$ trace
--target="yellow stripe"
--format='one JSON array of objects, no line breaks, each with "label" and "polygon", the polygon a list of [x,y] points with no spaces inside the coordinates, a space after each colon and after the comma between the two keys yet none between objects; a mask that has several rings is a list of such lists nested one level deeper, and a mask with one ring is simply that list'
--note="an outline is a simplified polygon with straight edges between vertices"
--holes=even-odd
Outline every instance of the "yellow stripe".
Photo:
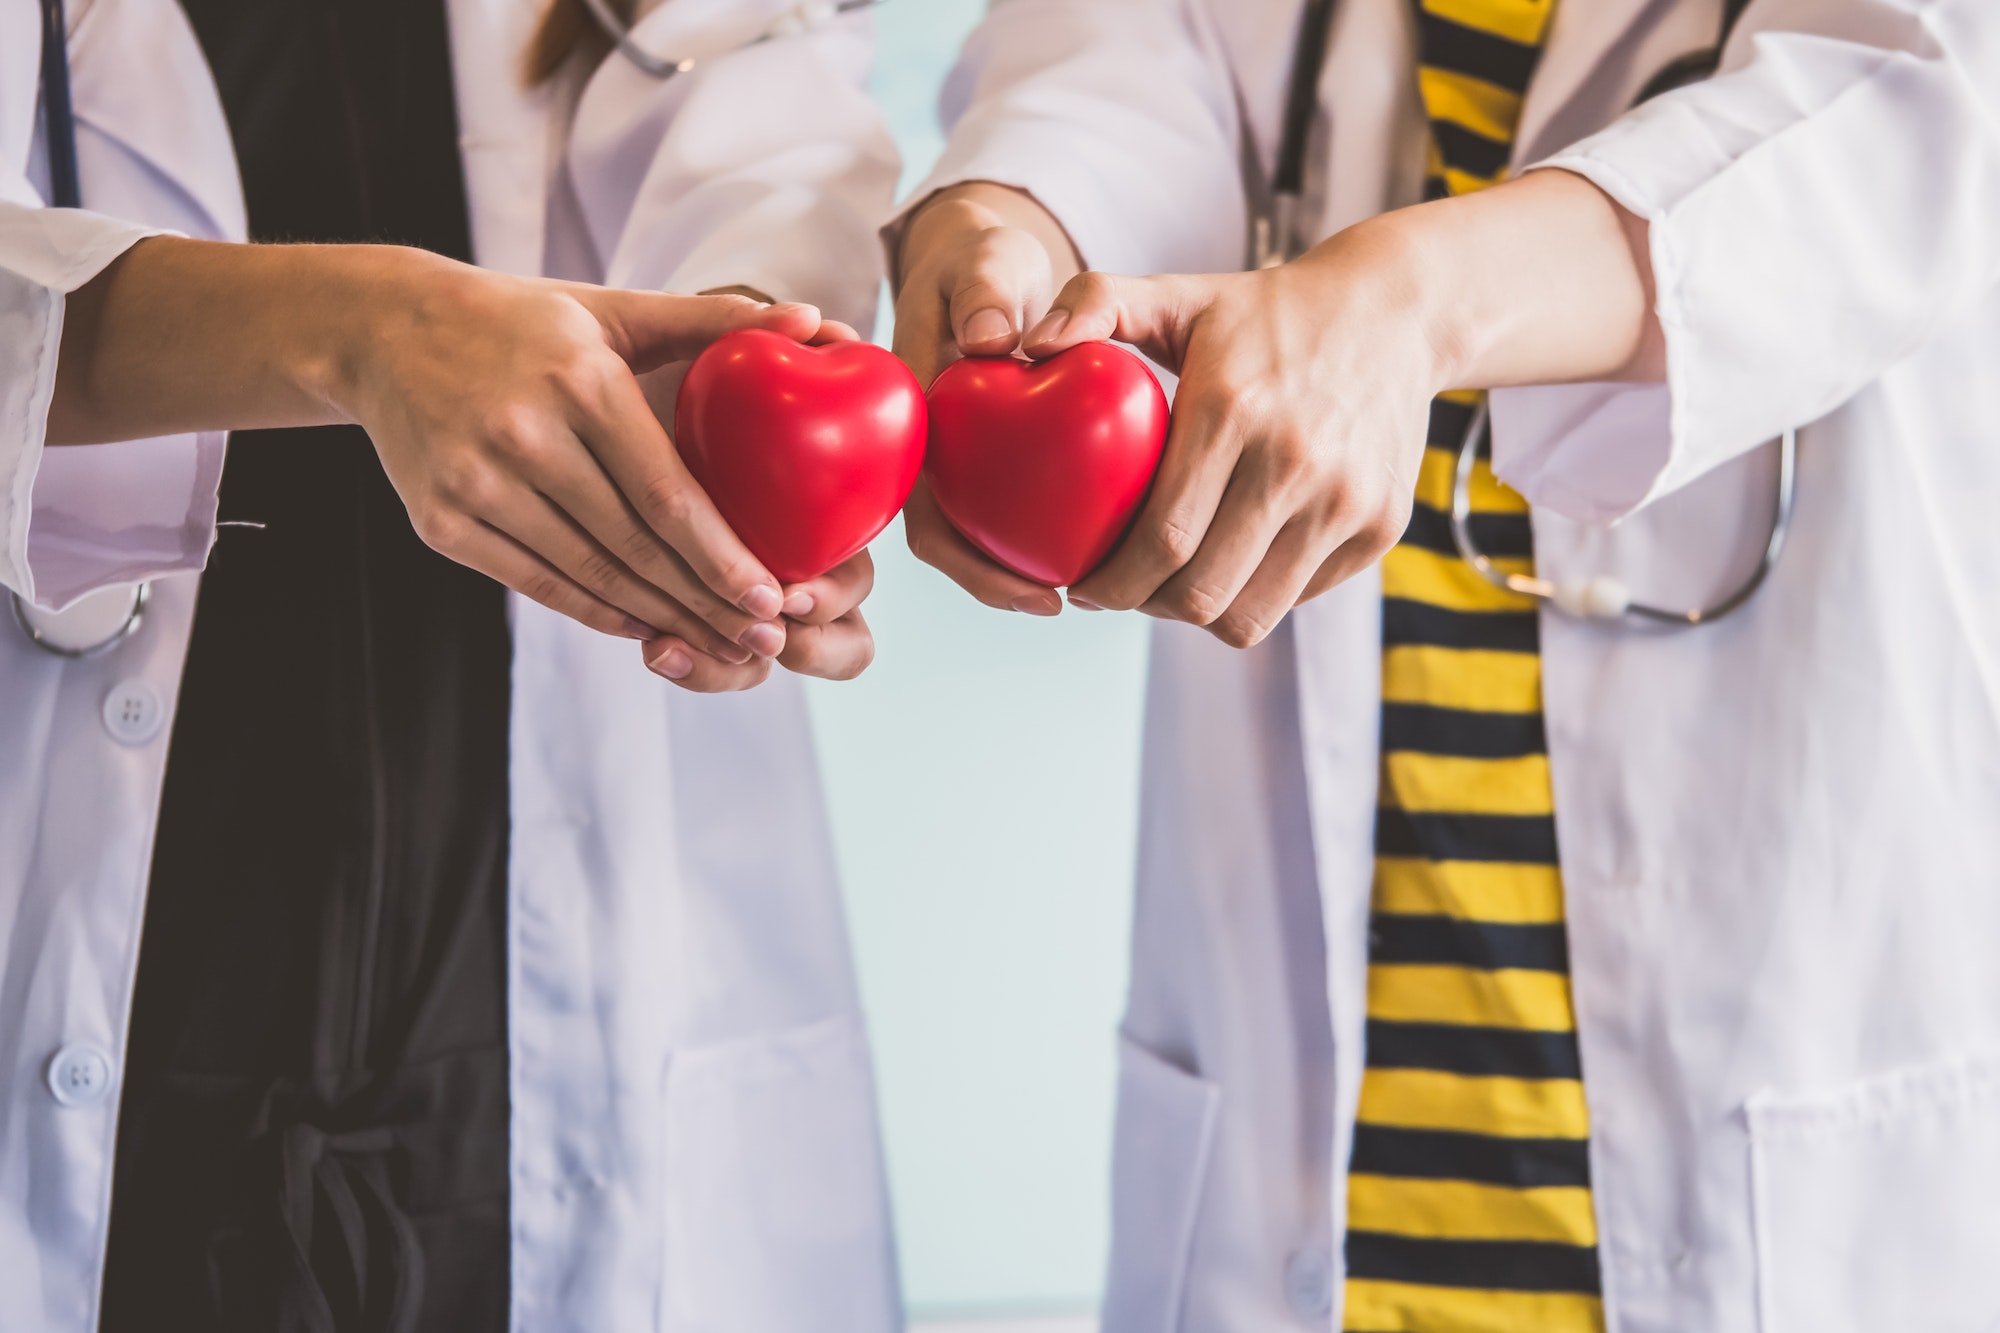
[{"label": "yellow stripe", "polygon": [[1454,965],[1374,963],[1369,969],[1367,1012],[1374,1019],[1558,1032],[1574,1030],[1568,976],[1563,973],[1524,969],[1486,970]]},{"label": "yellow stripe", "polygon": [[1425,645],[1404,645],[1385,650],[1383,692],[1385,702],[1423,704],[1437,707],[1509,713],[1533,713],[1540,707],[1540,660],[1536,654],[1444,648]]},{"label": "yellow stripe", "polygon": [[[1457,555],[1446,555],[1413,545],[1398,545],[1385,554],[1381,565],[1384,596],[1415,600],[1450,609],[1476,612],[1533,610],[1537,605],[1532,598],[1492,584]],[[1532,561],[1516,558],[1494,558],[1493,565],[1503,573],[1532,574]]]},{"label": "yellow stripe", "polygon": [[1478,77],[1425,65],[1418,70],[1423,99],[1430,118],[1451,121],[1490,139],[1503,143],[1511,140],[1521,109],[1521,97],[1515,93]]},{"label": "yellow stripe", "polygon": [[1564,921],[1564,900],[1560,869],[1551,865],[1447,861],[1435,862],[1412,858],[1384,857],[1377,859],[1374,898],[1375,910],[1386,913],[1451,916],[1459,919],[1508,924],[1546,924]]},{"label": "yellow stripe", "polygon": [[1449,1131],[1507,1137],[1585,1139],[1588,1135],[1588,1113],[1581,1082],[1566,1079],[1532,1080],[1467,1075],[1420,1069],[1369,1068],[1362,1083],[1358,1114],[1360,1121],[1378,1126]]},{"label": "yellow stripe", "polygon": [[1526,45],[1540,45],[1554,7],[1554,0],[1422,0],[1422,8],[1431,14],[1479,31],[1489,33]]},{"label": "yellow stripe", "polygon": [[1582,1187],[1517,1188],[1464,1181],[1357,1175],[1350,1176],[1348,1225],[1354,1229],[1428,1238],[1539,1241],[1588,1246],[1597,1241],[1590,1190]]},{"label": "yellow stripe", "polygon": [[[1451,447],[1431,445],[1426,448],[1421,462],[1415,497],[1418,501],[1442,512],[1449,513],[1457,458],[1457,449],[1455,441]],[[1474,461],[1469,492],[1472,509],[1475,513],[1529,513],[1529,503],[1494,475],[1488,459],[1480,458]]]},{"label": "yellow stripe", "polygon": [[1536,754],[1503,759],[1483,759],[1399,751],[1383,755],[1383,792],[1400,808],[1413,812],[1543,816],[1553,815],[1553,792],[1547,756]]},{"label": "yellow stripe", "polygon": [[1572,1293],[1550,1293],[1435,1287],[1361,1279],[1347,1281],[1342,1328],[1350,1333],[1510,1333],[1602,1333],[1604,1322],[1601,1298]]}]

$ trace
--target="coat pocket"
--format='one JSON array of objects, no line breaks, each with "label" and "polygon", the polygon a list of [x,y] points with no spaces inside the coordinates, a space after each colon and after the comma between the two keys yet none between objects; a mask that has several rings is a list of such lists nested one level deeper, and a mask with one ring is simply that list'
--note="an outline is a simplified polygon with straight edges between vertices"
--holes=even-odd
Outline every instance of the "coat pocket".
[{"label": "coat pocket", "polygon": [[1794,1097],[1759,1096],[1748,1105],[1762,1333],[1880,1333],[1891,1328],[1930,1333],[1991,1333],[2000,1328],[2000,1287],[1991,1276],[2000,1252],[2000,1050],[1871,1078],[1832,1093]]},{"label": "coat pocket", "polygon": [[1221,1095],[1220,1087],[1183,1070],[1124,1036],[1121,1040],[1113,1165],[1113,1218],[1109,1275],[1101,1325],[1103,1333],[1172,1333],[1178,1329],[1189,1258]]},{"label": "coat pocket", "polygon": [[858,1020],[842,1017],[791,1030],[676,1053],[668,1073],[666,1123],[666,1239],[659,1327],[666,1333],[893,1333],[901,1319],[868,1048]]}]

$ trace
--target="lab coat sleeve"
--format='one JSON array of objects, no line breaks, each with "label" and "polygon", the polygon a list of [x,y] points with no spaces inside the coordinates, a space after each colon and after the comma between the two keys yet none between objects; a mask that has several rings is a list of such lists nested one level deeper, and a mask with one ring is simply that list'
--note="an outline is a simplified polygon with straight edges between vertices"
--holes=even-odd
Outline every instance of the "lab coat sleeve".
[{"label": "lab coat sleeve", "polygon": [[1063,225],[1087,267],[1118,273],[1208,272],[1241,268],[1247,250],[1239,107],[1220,40],[1190,0],[992,0],[987,16],[970,37],[944,88],[939,108],[950,139],[942,157],[883,234],[893,247],[907,212],[940,189],[968,181],[989,181],[1030,193]]},{"label": "lab coat sleeve", "polygon": [[[211,541],[222,454],[222,437],[196,437],[193,442],[151,441],[45,450],[45,430],[55,382],[66,295],[96,277],[113,260],[157,229],[81,210],[45,209],[23,179],[0,180],[0,584],[38,605],[57,608],[99,587],[202,566]],[[107,472],[115,456],[122,479]]]},{"label": "lab coat sleeve", "polygon": [[1746,12],[1719,77],[1645,105],[1543,164],[1581,173],[1650,225],[1650,247],[1668,359],[1664,386],[1584,385],[1503,390],[1492,395],[1495,468],[1531,500],[1585,522],[1612,522],[1780,433],[1827,415],[1991,292],[2000,273],[2000,5],[1990,0],[1763,0]]},{"label": "lab coat sleeve", "polygon": [[742,284],[781,300],[805,301],[867,333],[874,321],[882,272],[874,231],[892,201],[900,164],[897,148],[866,88],[873,54],[873,24],[865,14],[840,18],[804,32],[743,44],[781,20],[790,5],[759,0],[737,6],[729,24],[685,27],[686,6],[660,5],[634,28],[633,39],[649,51],[696,54],[692,71],[662,82],[615,53],[604,60],[583,93],[570,131],[565,166],[609,285],[694,292]]}]

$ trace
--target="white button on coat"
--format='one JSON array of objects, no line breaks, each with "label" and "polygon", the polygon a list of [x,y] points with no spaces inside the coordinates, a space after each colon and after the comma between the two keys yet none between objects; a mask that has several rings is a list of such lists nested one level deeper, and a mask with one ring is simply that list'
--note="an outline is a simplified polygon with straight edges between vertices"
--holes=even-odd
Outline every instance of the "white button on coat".
[{"label": "white button on coat", "polygon": [[50,1061],[47,1073],[48,1086],[55,1099],[63,1106],[78,1109],[94,1108],[107,1102],[114,1080],[114,1066],[107,1052],[92,1043],[74,1043],[62,1047]]},{"label": "white button on coat", "polygon": [[165,716],[165,706],[159,693],[146,679],[130,678],[117,682],[106,695],[102,710],[103,722],[110,735],[122,744],[134,747],[145,745],[159,735]]}]

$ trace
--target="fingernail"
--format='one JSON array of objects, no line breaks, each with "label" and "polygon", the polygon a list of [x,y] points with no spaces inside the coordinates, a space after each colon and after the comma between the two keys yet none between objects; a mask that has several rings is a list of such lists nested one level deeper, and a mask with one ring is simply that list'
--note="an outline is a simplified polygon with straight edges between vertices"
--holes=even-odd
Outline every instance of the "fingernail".
[{"label": "fingernail", "polygon": [[661,631],[629,615],[624,618],[624,632],[628,637],[641,641],[648,641],[660,637]]},{"label": "fingernail", "polygon": [[1068,596],[1069,604],[1076,609],[1089,612],[1102,611],[1103,607],[1086,599],[1079,597],[1072,591]]},{"label": "fingernail", "polygon": [[1012,608],[1015,612],[1047,617],[1059,614],[1060,604],[1057,600],[1049,597],[1024,596],[1012,602]]},{"label": "fingernail", "polygon": [[1030,332],[1024,342],[1032,344],[1038,344],[1055,340],[1066,327],[1070,319],[1070,312],[1060,309],[1052,309]]},{"label": "fingernail", "polygon": [[785,598],[783,605],[783,614],[789,617],[798,618],[810,614],[816,605],[816,600],[811,594],[800,591],[796,591]]},{"label": "fingernail", "polygon": [[656,673],[670,680],[680,680],[689,675],[694,667],[694,661],[689,653],[677,646],[671,648],[649,663],[650,668]]},{"label": "fingernail", "polygon": [[784,599],[777,588],[767,585],[759,585],[744,595],[738,605],[744,611],[758,620],[769,620],[780,614]]},{"label": "fingernail", "polygon": [[968,346],[1005,339],[1011,332],[1010,322],[1005,314],[997,308],[987,308],[974,313],[965,323],[961,337],[961,344]]},{"label": "fingernail", "polygon": [[769,658],[777,656],[783,649],[785,641],[784,631],[774,624],[762,623],[752,626],[739,637],[739,643],[758,655]]}]

